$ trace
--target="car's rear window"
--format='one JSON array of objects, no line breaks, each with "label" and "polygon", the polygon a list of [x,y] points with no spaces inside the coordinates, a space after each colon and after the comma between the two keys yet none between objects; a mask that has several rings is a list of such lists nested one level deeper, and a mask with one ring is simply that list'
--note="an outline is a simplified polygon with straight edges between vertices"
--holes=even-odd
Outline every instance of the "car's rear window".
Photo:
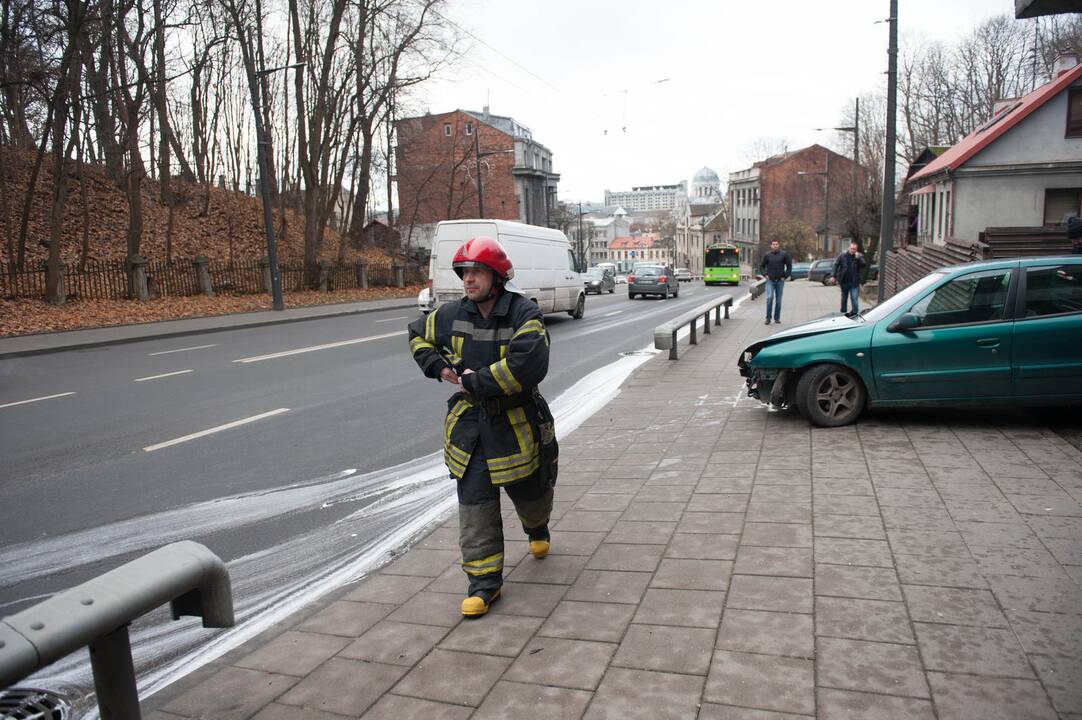
[{"label": "car's rear window", "polygon": [[645,276],[658,276],[661,272],[661,268],[657,267],[645,266],[647,267],[642,267],[637,270],[636,273]]}]

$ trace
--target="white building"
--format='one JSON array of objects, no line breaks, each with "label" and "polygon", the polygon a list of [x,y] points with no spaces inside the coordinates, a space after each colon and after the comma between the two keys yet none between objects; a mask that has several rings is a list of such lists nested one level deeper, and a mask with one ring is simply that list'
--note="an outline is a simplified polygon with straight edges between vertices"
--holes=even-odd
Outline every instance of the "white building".
[{"label": "white building", "polygon": [[949,239],[976,241],[987,228],[1033,228],[1060,226],[1067,215],[1082,215],[1082,68],[1075,55],[1062,55],[1057,60],[1057,75],[1048,83],[1020,98],[1000,102],[987,122],[920,170],[908,182],[911,203],[917,206],[917,242],[943,244]]},{"label": "white building", "polygon": [[671,210],[679,200],[687,196],[687,185],[685,181],[674,185],[661,185],[634,187],[629,191],[613,191],[605,190],[605,204],[609,206],[619,206],[633,212],[646,211]]},{"label": "white building", "polygon": [[[581,223],[582,245],[586,261],[589,267],[609,260],[609,243],[619,237],[624,237],[630,235],[630,221],[627,213],[621,206],[610,214],[590,217],[584,216]],[[569,229],[568,235],[573,247],[577,250],[580,246],[580,225],[573,222]]]}]

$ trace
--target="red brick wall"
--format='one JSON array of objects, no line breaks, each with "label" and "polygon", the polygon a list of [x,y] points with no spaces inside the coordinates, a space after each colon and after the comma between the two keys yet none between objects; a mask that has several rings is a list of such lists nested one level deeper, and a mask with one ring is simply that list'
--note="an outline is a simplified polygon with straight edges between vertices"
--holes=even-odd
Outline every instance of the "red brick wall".
[{"label": "red brick wall", "polygon": [[[824,221],[824,175],[800,176],[798,172],[822,172],[826,166],[826,153],[830,151],[830,225],[832,242],[838,243],[845,227],[845,215],[850,207],[853,183],[853,161],[816,144],[783,160],[765,164],[760,169],[760,250],[765,252],[769,244],[771,226],[792,220],[799,220],[814,229],[821,229]],[[863,185],[866,179],[866,168],[858,167],[858,184]]]},{"label": "red brick wall", "polygon": [[[451,219],[476,218],[478,214],[474,136],[466,134],[466,123],[471,122],[477,135],[481,153],[493,151],[507,151],[481,158],[485,218],[518,219],[519,211],[511,169],[514,164],[513,139],[505,133],[481,122],[461,111],[401,120],[396,125],[398,144],[396,151],[398,197],[401,224],[425,224]],[[445,123],[451,126],[451,136],[445,134]]]}]

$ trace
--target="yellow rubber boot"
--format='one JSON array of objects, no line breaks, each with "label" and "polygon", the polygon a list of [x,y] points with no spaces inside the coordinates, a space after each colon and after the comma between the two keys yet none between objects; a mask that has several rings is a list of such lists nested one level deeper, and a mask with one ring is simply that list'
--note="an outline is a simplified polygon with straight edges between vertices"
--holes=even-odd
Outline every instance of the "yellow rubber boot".
[{"label": "yellow rubber boot", "polygon": [[539,559],[544,557],[548,554],[550,547],[550,541],[546,539],[540,540],[530,540],[529,545],[530,552],[534,558]]},{"label": "yellow rubber boot", "polygon": [[[498,590],[489,597],[487,593],[483,593],[465,598],[461,604],[461,612],[463,616],[471,618],[483,616],[488,612],[490,607],[500,596],[500,591]],[[486,596],[488,599],[486,603]]]}]

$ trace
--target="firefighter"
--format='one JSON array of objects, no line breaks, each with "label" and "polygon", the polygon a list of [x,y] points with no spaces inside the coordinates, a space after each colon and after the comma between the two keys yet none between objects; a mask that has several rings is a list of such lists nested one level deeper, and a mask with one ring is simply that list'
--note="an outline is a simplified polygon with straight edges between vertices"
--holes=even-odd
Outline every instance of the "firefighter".
[{"label": "firefighter", "polygon": [[451,475],[458,483],[461,563],[470,584],[460,610],[465,617],[482,617],[501,593],[504,553],[499,487],[504,487],[516,510],[534,558],[544,558],[550,547],[549,519],[552,508],[555,462],[544,450],[555,445],[552,417],[536,388],[548,371],[549,340],[539,308],[512,284],[513,266],[501,245],[490,237],[474,237],[463,244],[454,255],[452,266],[463,282],[465,298],[445,304],[409,325],[410,350],[425,376],[455,385],[459,390],[449,398],[444,425],[444,458]]}]

